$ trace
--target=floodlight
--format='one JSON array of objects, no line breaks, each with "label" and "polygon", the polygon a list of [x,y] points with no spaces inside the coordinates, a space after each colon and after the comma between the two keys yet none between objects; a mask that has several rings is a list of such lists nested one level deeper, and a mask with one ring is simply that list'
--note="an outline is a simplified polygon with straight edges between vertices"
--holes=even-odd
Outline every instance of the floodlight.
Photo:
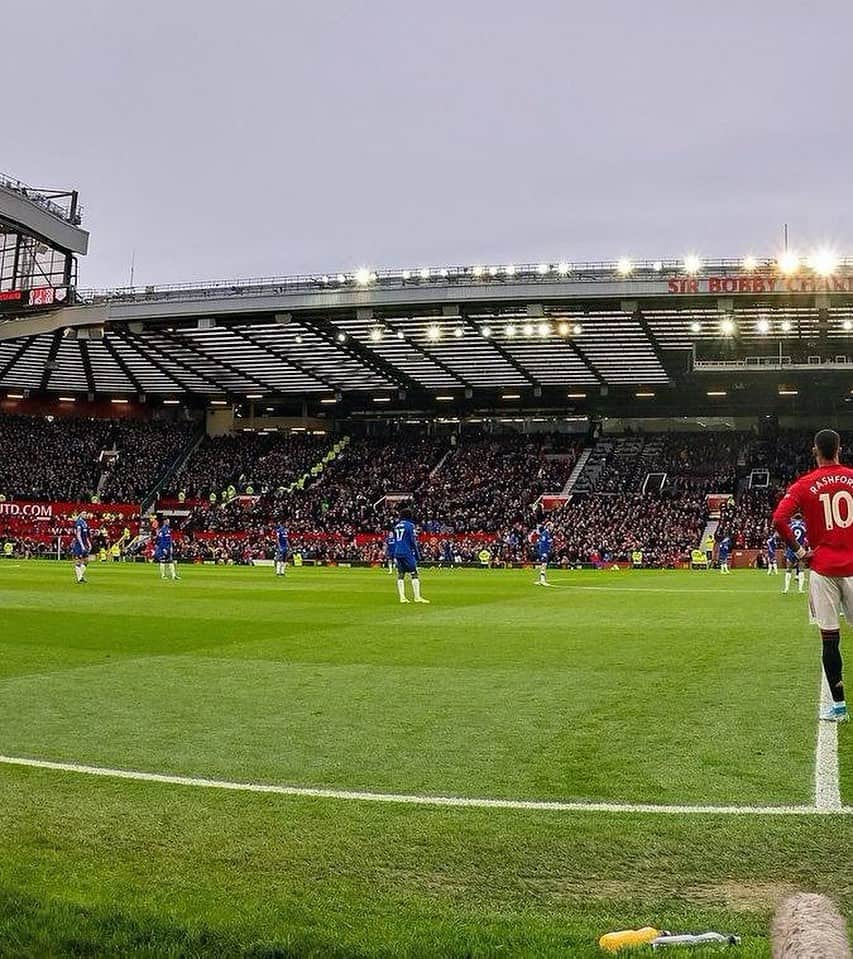
[{"label": "floodlight", "polygon": [[792,251],[784,251],[777,259],[777,264],[779,271],[785,275],[790,275],[796,272],[799,268],[800,264],[800,260],[798,255]]}]

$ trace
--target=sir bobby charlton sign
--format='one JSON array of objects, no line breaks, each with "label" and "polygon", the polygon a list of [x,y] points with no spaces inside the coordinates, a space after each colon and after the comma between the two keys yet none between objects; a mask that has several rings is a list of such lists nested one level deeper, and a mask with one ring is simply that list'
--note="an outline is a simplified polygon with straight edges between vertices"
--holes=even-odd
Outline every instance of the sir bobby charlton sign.
[{"label": "sir bobby charlton sign", "polygon": [[688,277],[674,277],[667,280],[667,292],[671,294],[752,294],[845,293],[853,293],[853,274],[840,276],[823,277],[806,275],[800,276],[785,276],[765,274],[745,274],[739,275]]}]

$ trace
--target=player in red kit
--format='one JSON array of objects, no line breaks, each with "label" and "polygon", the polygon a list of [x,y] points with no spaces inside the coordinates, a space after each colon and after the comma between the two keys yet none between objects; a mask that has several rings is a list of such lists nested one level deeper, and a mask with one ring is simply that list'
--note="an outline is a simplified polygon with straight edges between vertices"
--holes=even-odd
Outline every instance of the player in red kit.
[{"label": "player in red kit", "polygon": [[792,484],[774,512],[773,523],[779,534],[801,561],[809,552],[796,538],[790,524],[794,514],[801,512],[805,521],[812,553],[809,583],[809,601],[811,617],[820,629],[822,640],[822,664],[833,701],[820,716],[826,721],[845,722],[848,718],[843,685],[839,614],[843,613],[848,623],[853,623],[853,470],[839,464],[840,438],[836,431],[825,429],[815,435],[813,452],[818,467]]}]

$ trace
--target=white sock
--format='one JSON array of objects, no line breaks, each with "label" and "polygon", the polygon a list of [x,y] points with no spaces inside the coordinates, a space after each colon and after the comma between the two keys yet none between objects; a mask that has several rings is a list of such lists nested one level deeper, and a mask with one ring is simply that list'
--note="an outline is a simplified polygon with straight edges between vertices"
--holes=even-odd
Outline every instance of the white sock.
[{"label": "white sock", "polygon": [[403,578],[398,578],[397,581],[398,591],[400,599],[403,600],[406,598],[405,593],[405,582]]},{"label": "white sock", "polygon": [[788,570],[785,573],[785,580],[784,591],[788,591],[790,584],[791,578],[791,574]]},{"label": "white sock", "polygon": [[546,569],[544,566],[540,566],[539,575],[539,582],[542,583],[546,581]]},{"label": "white sock", "polygon": [[415,601],[420,599],[420,583],[419,578],[413,576],[412,581],[413,592]]},{"label": "white sock", "polygon": [[166,569],[166,565],[163,561],[159,564],[160,566],[160,570],[161,578],[165,578]]},{"label": "white sock", "polygon": [[82,580],[83,573],[81,564],[75,564],[74,571],[75,569],[75,576],[78,583]]},{"label": "white sock", "polygon": [[172,561],[169,565],[171,576],[173,580],[177,578],[176,568],[176,564]]},{"label": "white sock", "polygon": [[804,573],[805,572],[801,571],[797,573],[798,587],[801,592],[804,585]]}]

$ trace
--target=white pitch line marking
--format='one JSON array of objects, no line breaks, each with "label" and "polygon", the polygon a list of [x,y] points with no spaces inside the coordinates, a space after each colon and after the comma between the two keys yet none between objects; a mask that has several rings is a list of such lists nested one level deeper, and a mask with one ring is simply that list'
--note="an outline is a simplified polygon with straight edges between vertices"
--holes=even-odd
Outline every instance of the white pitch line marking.
[{"label": "white pitch line marking", "polygon": [[[718,592],[713,586],[708,588],[678,587],[640,587],[560,583],[560,587],[578,590],[599,591],[611,591],[645,593],[673,593],[677,594],[688,593],[696,593],[718,597],[726,594]],[[768,590],[746,589],[739,589],[728,594],[735,598],[746,593],[767,595]]]},{"label": "white pitch line marking", "polygon": [[[839,774],[837,723],[819,720],[815,759],[815,805],[821,812],[831,812],[840,810],[842,806],[840,793]],[[820,703],[821,710],[832,702],[830,690],[822,672],[821,672]]]},{"label": "white pitch line marking", "polygon": [[44,769],[109,778],[224,790],[313,798],[405,804],[432,807],[490,808],[552,812],[594,812],[689,815],[763,815],[767,816],[790,815],[798,816],[828,814],[853,816],[853,807],[821,808],[816,805],[752,806],[679,805],[572,801],[545,801],[403,794],[240,782],[185,776],[0,755],[0,764]]}]

